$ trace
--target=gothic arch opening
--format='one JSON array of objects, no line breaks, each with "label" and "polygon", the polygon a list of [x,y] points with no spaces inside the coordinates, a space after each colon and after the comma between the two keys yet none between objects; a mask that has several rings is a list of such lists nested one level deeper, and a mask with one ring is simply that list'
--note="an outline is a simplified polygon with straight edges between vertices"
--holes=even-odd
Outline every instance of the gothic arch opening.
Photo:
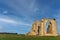
[{"label": "gothic arch opening", "polygon": [[40,32],[40,26],[38,26],[38,36]]},{"label": "gothic arch opening", "polygon": [[49,27],[50,22],[48,20],[46,23],[46,33],[48,33]]},{"label": "gothic arch opening", "polygon": [[46,23],[46,33],[48,34],[52,34],[52,25],[51,21],[48,20]]}]

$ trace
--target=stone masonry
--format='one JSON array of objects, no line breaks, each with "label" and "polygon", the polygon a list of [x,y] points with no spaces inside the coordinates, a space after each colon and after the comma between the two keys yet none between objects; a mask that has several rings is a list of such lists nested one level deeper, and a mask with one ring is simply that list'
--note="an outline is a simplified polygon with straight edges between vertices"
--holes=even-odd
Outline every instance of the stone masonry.
[{"label": "stone masonry", "polygon": [[[47,18],[43,19],[40,21],[36,20],[32,26],[32,28],[30,32],[29,31],[28,35],[35,36],[33,35],[44,36],[58,36],[58,32],[56,19],[45,19]],[[46,26],[48,22],[48,27],[46,32]]]}]

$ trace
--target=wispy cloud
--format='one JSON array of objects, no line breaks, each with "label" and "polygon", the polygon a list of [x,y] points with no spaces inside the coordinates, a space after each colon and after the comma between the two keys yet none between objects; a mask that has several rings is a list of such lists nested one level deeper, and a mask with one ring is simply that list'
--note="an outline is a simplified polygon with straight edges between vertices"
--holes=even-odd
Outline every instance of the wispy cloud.
[{"label": "wispy cloud", "polygon": [[31,26],[31,24],[25,23],[21,21],[17,21],[10,19],[0,18],[0,21],[3,22],[13,24],[14,24],[18,25],[16,24],[20,25]]},{"label": "wispy cloud", "polygon": [[0,26],[0,30],[4,29],[3,26]]},{"label": "wispy cloud", "polygon": [[8,23],[12,23],[15,24],[18,23],[14,21],[9,19],[0,18],[0,21]]},{"label": "wispy cloud", "polygon": [[9,12],[7,11],[3,11],[3,14],[7,14]]},{"label": "wispy cloud", "polygon": [[[23,14],[21,15],[25,14],[33,14],[28,12],[33,12],[37,11],[38,8],[37,7],[36,0],[28,0],[30,1],[24,0],[19,0],[15,1],[17,0],[13,1],[14,0],[10,1],[12,0],[7,1],[9,0],[6,1],[8,2],[4,1],[5,5],[6,5],[14,10],[19,14]],[[23,11],[24,11],[24,12],[23,13]],[[27,16],[28,16],[29,15],[27,15]]]}]

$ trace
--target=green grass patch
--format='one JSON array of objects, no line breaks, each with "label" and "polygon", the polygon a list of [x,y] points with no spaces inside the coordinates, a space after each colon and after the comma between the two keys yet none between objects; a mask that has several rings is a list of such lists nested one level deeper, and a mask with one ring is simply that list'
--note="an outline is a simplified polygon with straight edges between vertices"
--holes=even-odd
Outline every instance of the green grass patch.
[{"label": "green grass patch", "polygon": [[46,36],[46,37],[34,36],[29,36],[25,35],[27,36],[23,35],[16,35],[4,34],[0,34],[0,40],[60,40],[60,36],[54,37],[50,37]]}]

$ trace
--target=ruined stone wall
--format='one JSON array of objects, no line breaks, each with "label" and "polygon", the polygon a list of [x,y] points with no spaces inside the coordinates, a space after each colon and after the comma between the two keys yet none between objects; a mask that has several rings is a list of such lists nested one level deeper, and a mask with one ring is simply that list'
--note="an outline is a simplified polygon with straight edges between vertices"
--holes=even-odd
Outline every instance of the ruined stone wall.
[{"label": "ruined stone wall", "polygon": [[[33,35],[46,36],[58,36],[58,34],[57,23],[55,19],[45,19],[47,18],[43,19],[39,22],[40,21],[35,21],[33,25],[32,24],[32,28],[31,31],[27,34],[29,35]],[[46,32],[46,23],[49,22],[48,27]]]}]

